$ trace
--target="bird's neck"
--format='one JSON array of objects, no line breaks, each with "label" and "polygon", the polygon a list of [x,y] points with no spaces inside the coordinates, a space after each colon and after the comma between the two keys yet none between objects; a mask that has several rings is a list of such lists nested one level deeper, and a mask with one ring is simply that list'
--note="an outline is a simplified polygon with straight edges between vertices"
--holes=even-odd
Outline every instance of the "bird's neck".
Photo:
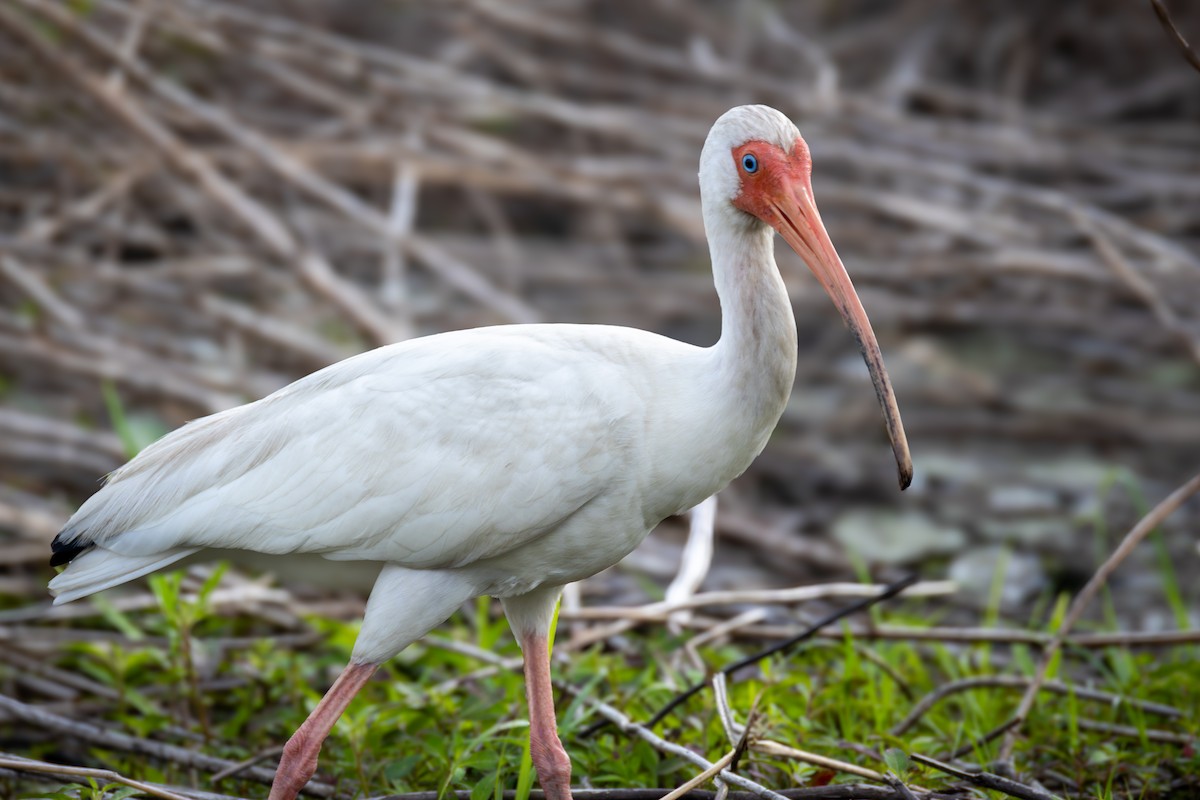
[{"label": "bird's neck", "polygon": [[706,216],[715,283],[721,306],[722,326],[720,339],[712,349],[720,391],[734,402],[751,426],[768,435],[782,413],[795,377],[797,350],[796,328],[790,301],[774,257],[774,231],[760,223],[730,225],[728,220],[709,220]]}]

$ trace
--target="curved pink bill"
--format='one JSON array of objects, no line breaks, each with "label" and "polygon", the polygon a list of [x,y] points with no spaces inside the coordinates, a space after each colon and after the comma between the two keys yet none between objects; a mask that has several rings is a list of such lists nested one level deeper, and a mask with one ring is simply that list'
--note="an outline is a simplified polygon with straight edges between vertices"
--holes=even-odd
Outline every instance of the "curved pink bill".
[{"label": "curved pink bill", "polygon": [[778,218],[771,224],[806,263],[830,296],[846,324],[858,342],[884,414],[886,426],[898,468],[900,489],[910,486],[913,474],[911,456],[897,403],[876,338],[864,308],[820,218],[807,177],[796,177],[783,183],[781,191],[773,193],[769,201]]}]

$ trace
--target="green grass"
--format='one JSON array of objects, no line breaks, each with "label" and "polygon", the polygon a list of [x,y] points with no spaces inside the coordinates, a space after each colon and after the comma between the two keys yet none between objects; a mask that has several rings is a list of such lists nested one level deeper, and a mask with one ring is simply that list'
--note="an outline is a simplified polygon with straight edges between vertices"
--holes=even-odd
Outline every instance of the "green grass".
[{"label": "green grass", "polygon": [[[161,610],[123,615],[101,599],[96,626],[125,634],[120,643],[77,643],[63,650],[56,665],[117,689],[117,701],[95,701],[89,718],[114,729],[192,747],[236,761],[282,744],[310,710],[349,656],[357,626],[318,618],[309,621],[325,638],[303,652],[274,644],[272,627],[257,618],[214,616],[207,600],[220,575],[219,570],[194,602],[182,600],[178,575],[151,579]],[[952,680],[981,675],[1032,675],[1038,654],[1024,647],[858,640],[848,635],[838,640],[816,640],[730,684],[730,702],[742,720],[757,698],[763,737],[880,771],[903,765],[906,780],[930,788],[948,786],[944,777],[900,759],[905,752],[938,757],[975,739],[1004,721],[1019,701],[1018,689],[980,688],[952,695],[930,709],[916,726],[898,737],[888,732],[922,696]],[[523,683],[518,671],[472,677],[485,663],[421,641],[387,664],[338,723],[323,752],[319,774],[351,794],[467,789],[482,799],[505,789],[530,789]],[[1126,704],[1099,703],[1070,695],[1043,694],[1018,745],[1015,762],[1023,775],[1051,783],[1060,776],[1079,784],[1079,792],[1055,786],[1058,793],[1100,798],[1179,797],[1179,784],[1199,791],[1200,764],[1193,747],[1154,742],[1145,733],[1153,728],[1200,735],[1200,665],[1191,646],[1153,652],[1114,650],[1069,653],[1053,670],[1052,677],[1182,709],[1183,719],[1163,719]],[[643,721],[700,674],[671,665],[683,639],[653,625],[631,634],[635,657],[596,646],[556,665],[556,675],[579,691],[559,697],[560,727],[577,780],[598,788],[675,786],[695,774],[694,767],[609,729],[583,741],[576,734],[597,720],[584,698],[598,698]],[[188,784],[196,779],[185,769],[133,755],[51,739],[35,740],[17,754],[59,762],[104,766],[143,780]],[[658,727],[657,732],[714,760],[729,749],[709,691],[694,698]],[[494,603],[482,600],[436,634],[514,658],[519,651]],[[772,788],[862,780],[799,762],[750,753],[741,772]],[[264,785],[234,778],[210,788],[202,775],[199,786],[246,797],[265,797]],[[930,615],[894,606],[877,610],[883,623],[929,625]],[[702,651],[710,668],[726,664],[755,649],[748,645]],[[0,778],[0,795],[31,795],[40,782]],[[1131,726],[1136,734],[1121,736],[1089,728],[1086,721]],[[996,744],[976,748],[965,760],[985,765],[996,756]],[[1046,630],[1052,630],[1066,605],[1061,598],[1047,603]],[[265,637],[246,647],[223,646],[228,637]],[[92,789],[71,787],[58,796],[91,797]],[[216,691],[205,687],[228,678],[241,679]],[[152,637],[167,642],[166,648],[145,644]],[[984,614],[988,623],[999,615],[993,607]],[[0,722],[0,741],[11,734]]]}]

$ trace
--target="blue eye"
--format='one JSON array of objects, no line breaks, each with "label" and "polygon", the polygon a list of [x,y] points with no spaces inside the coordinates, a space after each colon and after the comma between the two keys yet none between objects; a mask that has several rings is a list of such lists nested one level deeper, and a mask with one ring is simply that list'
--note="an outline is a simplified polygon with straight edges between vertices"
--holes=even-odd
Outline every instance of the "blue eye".
[{"label": "blue eye", "polygon": [[741,158],[741,165],[745,172],[752,174],[756,172],[758,168],[758,160],[753,154],[747,153]]}]

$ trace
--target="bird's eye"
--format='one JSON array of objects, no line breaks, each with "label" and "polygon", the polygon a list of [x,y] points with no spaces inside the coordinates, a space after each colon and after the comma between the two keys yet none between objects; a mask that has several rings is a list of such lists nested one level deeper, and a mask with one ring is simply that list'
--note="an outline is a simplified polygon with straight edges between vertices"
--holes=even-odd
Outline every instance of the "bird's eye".
[{"label": "bird's eye", "polygon": [[741,163],[742,167],[745,172],[751,174],[757,172],[758,168],[758,161],[755,155],[748,153],[742,156]]}]

